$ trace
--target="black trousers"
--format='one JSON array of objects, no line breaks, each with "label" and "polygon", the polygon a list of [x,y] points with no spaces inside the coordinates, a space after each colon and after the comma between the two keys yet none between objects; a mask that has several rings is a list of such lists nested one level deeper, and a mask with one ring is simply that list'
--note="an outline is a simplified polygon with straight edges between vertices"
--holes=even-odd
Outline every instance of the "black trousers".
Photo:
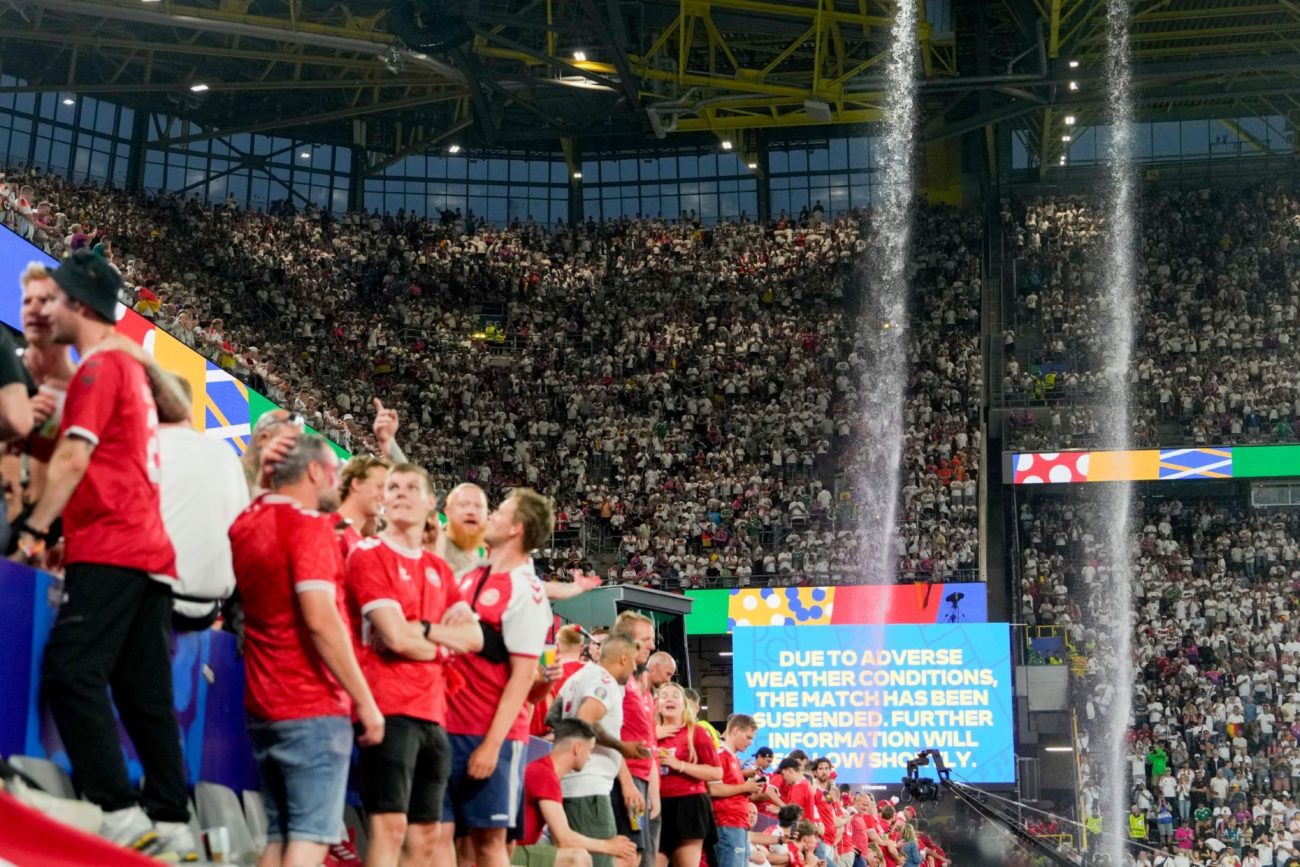
[{"label": "black trousers", "polygon": [[[43,692],[72,765],[74,780],[84,797],[109,812],[140,804],[155,821],[184,822],[188,820],[185,774],[179,728],[173,702],[170,637],[171,589],[140,571],[85,563],[67,566],[65,586],[66,597],[58,613],[43,659]],[[131,787],[108,690],[142,763],[145,779],[142,795]]]}]

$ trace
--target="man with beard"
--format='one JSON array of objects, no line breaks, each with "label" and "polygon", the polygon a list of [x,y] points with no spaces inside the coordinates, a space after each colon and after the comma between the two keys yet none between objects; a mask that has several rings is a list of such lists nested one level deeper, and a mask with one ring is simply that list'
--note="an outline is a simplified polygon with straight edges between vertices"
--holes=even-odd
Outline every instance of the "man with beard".
[{"label": "man with beard", "polygon": [[[444,511],[448,522],[435,547],[435,553],[450,565],[457,578],[461,578],[475,568],[483,565],[488,553],[484,537],[488,513],[487,496],[477,484],[463,483],[452,489],[448,495]],[[601,584],[599,576],[575,574],[573,582],[542,581],[548,600],[559,601],[576,596]]]},{"label": "man with beard", "polygon": [[259,863],[266,867],[321,864],[331,845],[340,841],[346,785],[353,743],[352,702],[359,722],[358,743],[365,748],[383,742],[385,722],[358,663],[347,623],[343,564],[329,518],[320,513],[337,507],[338,459],[325,438],[303,433],[270,471],[271,492],[258,497],[231,527],[230,534],[238,590],[243,600],[245,619],[246,708],[249,734],[259,768],[268,819],[268,850]]},{"label": "man with beard", "polygon": [[554,530],[552,501],[528,489],[516,489],[487,519],[483,538],[493,552],[488,566],[468,574],[460,583],[461,594],[478,616],[485,637],[482,652],[455,657],[453,669],[467,682],[449,704],[446,727],[452,747],[452,770],[443,809],[444,835],[454,831],[472,845],[477,867],[505,867],[509,862],[505,833],[517,824],[531,699],[544,695],[549,685],[538,677],[538,662],[553,621],[550,605],[535,571],[530,552],[544,544]]}]

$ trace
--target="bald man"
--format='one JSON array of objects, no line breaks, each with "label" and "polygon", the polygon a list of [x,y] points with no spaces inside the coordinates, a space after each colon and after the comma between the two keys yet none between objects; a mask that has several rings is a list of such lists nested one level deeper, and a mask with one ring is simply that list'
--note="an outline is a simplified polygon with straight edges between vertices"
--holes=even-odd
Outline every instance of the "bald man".
[{"label": "bald man", "polygon": [[646,665],[646,671],[651,689],[654,690],[666,683],[670,682],[677,672],[677,662],[670,654],[664,651],[659,651],[650,656]]},{"label": "bald man", "polygon": [[[475,483],[462,483],[451,490],[447,497],[444,512],[447,520],[445,531],[439,535],[434,552],[449,564],[458,579],[477,567],[485,564],[487,553],[483,541],[488,511],[488,501],[485,492]],[[571,598],[600,585],[600,576],[582,574],[575,569],[572,582],[544,581],[543,585],[550,600],[555,601]]]}]

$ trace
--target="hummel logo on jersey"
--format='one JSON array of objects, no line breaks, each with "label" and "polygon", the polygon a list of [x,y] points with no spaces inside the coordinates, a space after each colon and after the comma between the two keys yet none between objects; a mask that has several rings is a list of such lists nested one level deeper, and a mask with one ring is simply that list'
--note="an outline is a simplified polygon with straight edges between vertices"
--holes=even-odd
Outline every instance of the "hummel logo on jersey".
[{"label": "hummel logo on jersey", "polygon": [[408,582],[412,580],[410,575],[403,565],[399,565],[399,576],[402,581]]}]

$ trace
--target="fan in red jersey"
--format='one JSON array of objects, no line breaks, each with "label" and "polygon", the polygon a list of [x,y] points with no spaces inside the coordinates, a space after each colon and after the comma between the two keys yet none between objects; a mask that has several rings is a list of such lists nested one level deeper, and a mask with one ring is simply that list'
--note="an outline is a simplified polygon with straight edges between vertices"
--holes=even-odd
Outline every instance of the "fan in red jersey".
[{"label": "fan in red jersey", "polygon": [[[158,416],[175,421],[187,411],[173,379],[127,340],[113,335],[120,275],[96,255],[77,252],[47,277],[42,312],[54,344],[75,346],[82,359],[68,387],[58,440],[40,499],[19,526],[18,547],[29,560],[42,555],[55,520],[62,514],[66,543],[66,592],[45,651],[43,692],[61,734],[83,797],[105,809],[103,836],[138,849],[161,842],[168,853],[181,858],[194,854],[177,720],[173,705],[169,628],[176,571],[174,552],[160,515]],[[143,793],[131,787],[111,705],[115,703],[145,768]],[[157,404],[151,394],[150,381],[162,384]]]},{"label": "fan in red jersey", "polygon": [[342,814],[353,741],[351,720],[354,701],[361,731],[356,741],[363,747],[383,742],[385,723],[356,658],[348,626],[342,561],[329,518],[319,512],[337,506],[338,460],[326,439],[303,433],[271,471],[271,492],[257,498],[230,529],[237,585],[244,604],[246,685],[245,696],[249,735],[260,773],[268,821],[268,853],[260,863],[271,865],[321,864],[331,845],[341,841]]},{"label": "fan in red jersey", "polygon": [[[436,498],[428,475],[416,465],[400,464],[387,473],[382,503],[387,525],[382,533],[360,541],[346,563],[347,587],[360,664],[386,722],[383,742],[360,750],[360,793],[370,821],[369,863],[396,866],[404,850],[419,863],[432,863],[437,846],[451,842],[436,839],[450,765],[450,747],[444,727],[446,713],[445,664],[451,653],[477,652],[483,645],[483,633],[444,561],[420,547],[426,523],[436,508]],[[454,850],[443,849],[438,862],[454,863]]]},{"label": "fan in red jersey", "polygon": [[340,549],[345,561],[360,541],[376,532],[385,494],[385,483],[390,465],[386,460],[367,455],[358,455],[348,461],[341,473],[339,498],[341,502],[337,510],[330,516],[339,540]]},{"label": "fan in red jersey", "polygon": [[489,566],[467,573],[459,588],[478,616],[484,632],[484,650],[455,658],[455,668],[467,682],[449,703],[446,728],[452,745],[452,771],[443,807],[444,834],[454,821],[457,833],[471,841],[478,867],[505,867],[509,861],[505,831],[514,826],[521,806],[525,748],[528,735],[529,701],[547,693],[549,683],[539,678],[539,662],[546,637],[555,623],[546,592],[537,577],[530,553],[550,539],[554,524],[552,501],[528,489],[517,489],[487,518],[484,539],[492,551]]}]

